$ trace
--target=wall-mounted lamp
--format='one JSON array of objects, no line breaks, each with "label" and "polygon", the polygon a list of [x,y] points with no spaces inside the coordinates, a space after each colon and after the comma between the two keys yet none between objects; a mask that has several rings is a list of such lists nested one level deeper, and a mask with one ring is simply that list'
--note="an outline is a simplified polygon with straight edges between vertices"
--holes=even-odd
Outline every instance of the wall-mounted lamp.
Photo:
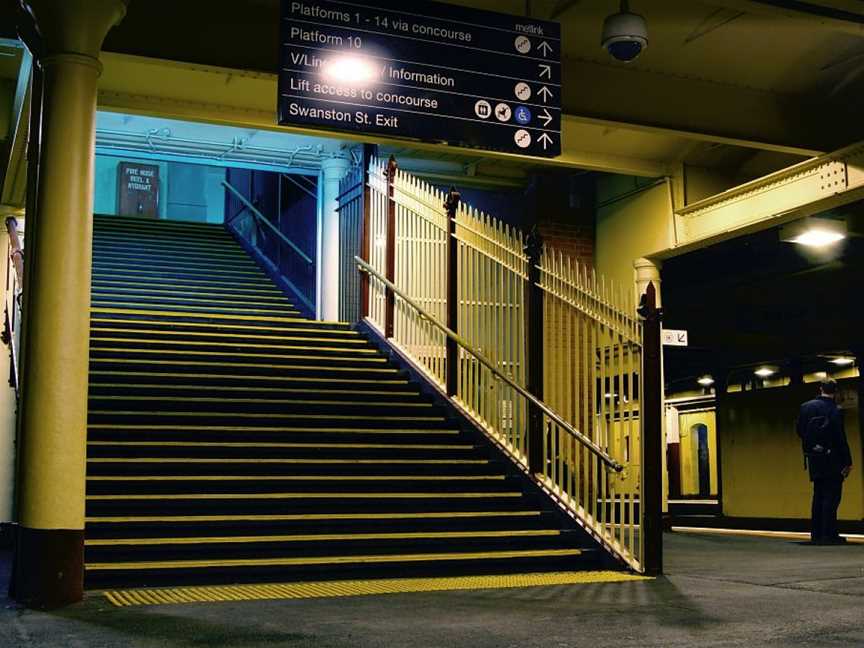
[{"label": "wall-mounted lamp", "polygon": [[782,227],[780,231],[780,241],[794,243],[809,247],[823,248],[833,245],[845,239],[848,234],[846,222],[841,220],[818,218],[807,218]]}]

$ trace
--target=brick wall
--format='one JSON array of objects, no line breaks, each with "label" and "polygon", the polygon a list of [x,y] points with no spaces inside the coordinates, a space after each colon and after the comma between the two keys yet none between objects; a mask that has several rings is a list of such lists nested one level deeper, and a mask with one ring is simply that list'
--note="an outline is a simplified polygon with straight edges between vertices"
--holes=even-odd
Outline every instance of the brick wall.
[{"label": "brick wall", "polygon": [[588,265],[593,267],[595,238],[594,211],[595,182],[592,174],[575,175],[571,173],[562,173],[546,172],[535,177],[530,190],[532,197],[528,204],[534,204],[533,216],[545,243],[550,246],[554,247]]}]

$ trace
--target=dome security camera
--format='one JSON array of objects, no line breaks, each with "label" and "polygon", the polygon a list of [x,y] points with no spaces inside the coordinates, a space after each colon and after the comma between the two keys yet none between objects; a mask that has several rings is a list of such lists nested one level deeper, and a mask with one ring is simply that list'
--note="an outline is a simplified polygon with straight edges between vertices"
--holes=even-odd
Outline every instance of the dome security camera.
[{"label": "dome security camera", "polygon": [[604,22],[601,44],[609,53],[615,59],[622,62],[630,62],[636,59],[648,45],[648,39],[647,24],[643,16],[630,12],[628,0],[622,0],[620,7],[620,12],[607,17]]}]

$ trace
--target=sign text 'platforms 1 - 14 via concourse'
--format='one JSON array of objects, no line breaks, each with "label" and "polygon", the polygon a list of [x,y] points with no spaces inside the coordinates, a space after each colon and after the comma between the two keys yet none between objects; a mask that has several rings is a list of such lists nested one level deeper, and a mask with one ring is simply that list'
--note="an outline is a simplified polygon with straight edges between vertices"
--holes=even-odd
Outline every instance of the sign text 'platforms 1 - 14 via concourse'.
[{"label": "sign text 'platforms 1 - 14 via concourse'", "polygon": [[280,124],[378,134],[545,157],[561,155],[561,55],[560,24],[430,1],[378,0],[352,2],[332,0],[282,0],[282,11],[278,114]]}]

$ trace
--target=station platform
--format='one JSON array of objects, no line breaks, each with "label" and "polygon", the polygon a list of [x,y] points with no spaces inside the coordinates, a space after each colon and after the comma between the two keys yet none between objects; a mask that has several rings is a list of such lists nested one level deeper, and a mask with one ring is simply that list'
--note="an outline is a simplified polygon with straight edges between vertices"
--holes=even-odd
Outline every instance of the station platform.
[{"label": "station platform", "polygon": [[[616,646],[791,646],[828,647],[864,645],[860,613],[864,598],[864,545],[854,542],[842,547],[813,547],[785,537],[673,533],[666,535],[666,576],[658,579],[539,586],[436,591],[359,596],[117,607],[101,593],[90,594],[84,602],[51,614],[16,608],[10,600],[0,600],[0,646],[56,646],[60,637],[66,645],[109,646],[279,646],[329,648],[468,646],[474,648]],[[9,569],[7,553],[2,555],[0,582],[4,592]]]}]

